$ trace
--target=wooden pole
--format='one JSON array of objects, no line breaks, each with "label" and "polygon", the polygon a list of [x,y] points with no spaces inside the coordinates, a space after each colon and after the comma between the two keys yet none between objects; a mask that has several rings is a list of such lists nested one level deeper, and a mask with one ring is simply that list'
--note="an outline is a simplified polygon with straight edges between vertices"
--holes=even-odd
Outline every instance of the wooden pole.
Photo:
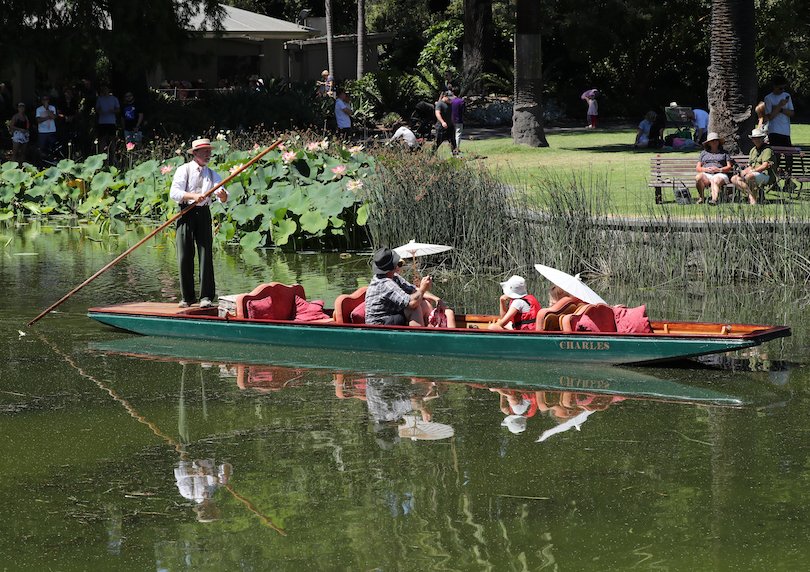
[{"label": "wooden pole", "polygon": [[128,249],[50,306],[44,310],[26,325],[30,327],[77,292],[111,268],[136,249],[195,207],[200,202],[206,199],[215,192],[230,182],[237,176],[269,152],[278,146],[283,140],[279,139],[262,151],[241,167],[226,178],[221,181],[193,203],[190,204],[179,213],[172,217],[134,245]]}]

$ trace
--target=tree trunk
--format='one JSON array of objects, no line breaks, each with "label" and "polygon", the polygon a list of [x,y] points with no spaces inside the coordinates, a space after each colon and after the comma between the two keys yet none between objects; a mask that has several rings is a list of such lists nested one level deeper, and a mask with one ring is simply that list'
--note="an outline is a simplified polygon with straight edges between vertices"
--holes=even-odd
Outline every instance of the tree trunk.
[{"label": "tree trunk", "polygon": [[709,130],[718,132],[726,140],[725,149],[731,153],[747,152],[752,147],[748,135],[756,122],[756,117],[752,110],[756,103],[757,89],[754,41],[755,37],[754,20],[755,13],[754,0],[712,0],[711,47],[707,98],[709,103],[710,121]]},{"label": "tree trunk", "polygon": [[543,110],[541,101],[543,84],[542,79],[541,36],[541,16],[540,3],[536,0],[515,0],[515,10],[516,10],[514,44],[514,102],[512,136],[515,144],[523,144],[535,147],[548,147],[543,127]]},{"label": "tree trunk", "polygon": [[332,0],[325,0],[325,20],[326,28],[327,50],[327,66],[330,74],[336,79],[333,55],[333,42],[332,19]]},{"label": "tree trunk", "polygon": [[357,67],[356,76],[358,80],[361,79],[364,73],[365,45],[366,36],[365,15],[365,0],[357,0]]},{"label": "tree trunk", "polygon": [[482,74],[484,70],[485,54],[490,54],[492,49],[493,26],[492,17],[492,0],[464,0],[464,27],[463,50],[463,69],[461,89],[463,93],[481,95],[483,91]]}]

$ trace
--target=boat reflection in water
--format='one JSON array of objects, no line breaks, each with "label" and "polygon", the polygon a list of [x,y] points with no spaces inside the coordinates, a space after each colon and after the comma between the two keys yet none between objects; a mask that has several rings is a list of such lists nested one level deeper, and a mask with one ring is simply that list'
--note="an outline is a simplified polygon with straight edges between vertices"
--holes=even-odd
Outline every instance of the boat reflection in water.
[{"label": "boat reflection in water", "polygon": [[649,400],[736,408],[771,405],[785,399],[779,389],[740,373],[706,372],[707,381],[701,383],[701,370],[661,370],[669,379],[651,374],[649,367],[643,370],[562,363],[531,364],[450,358],[394,355],[249,345],[232,343],[204,344],[202,349],[190,339],[137,337],[92,344],[91,350],[148,359],[219,364],[221,377],[233,378],[240,389],[265,394],[302,386],[308,370],[325,371],[332,375],[336,398],[364,400],[376,432],[390,433],[391,424],[397,423],[399,436],[420,439],[445,439],[454,436],[453,427],[432,418],[431,401],[439,397],[450,384],[461,382],[472,388],[497,394],[499,407],[504,416],[502,426],[512,433],[522,433],[536,416],[551,418],[557,425],[540,436],[539,442],[573,428],[578,430],[589,416],[627,400]]}]

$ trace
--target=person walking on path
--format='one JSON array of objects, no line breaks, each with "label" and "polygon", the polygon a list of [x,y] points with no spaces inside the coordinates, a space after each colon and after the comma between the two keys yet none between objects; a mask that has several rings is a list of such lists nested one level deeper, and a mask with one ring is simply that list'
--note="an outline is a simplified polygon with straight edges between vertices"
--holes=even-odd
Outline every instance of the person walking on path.
[{"label": "person walking on path", "polygon": [[460,143],[463,131],[463,117],[465,109],[465,101],[460,95],[456,95],[452,100],[450,104],[451,108],[451,117],[454,127],[454,135],[456,147],[456,153],[460,153]]},{"label": "person walking on path", "polygon": [[598,93],[595,89],[592,96],[586,98],[587,108],[587,122],[588,120],[587,128],[595,129],[597,127],[598,115],[598,103],[597,99]]},{"label": "person walking on path", "polygon": [[440,96],[435,105],[435,109],[434,113],[437,121],[436,126],[436,137],[434,153],[438,150],[442,143],[446,141],[450,144],[453,155],[457,153],[455,138],[455,131],[452,119],[451,101],[455,97],[453,93],[449,91],[444,91]]},{"label": "person walking on path", "polygon": [[[213,239],[210,208],[211,197],[207,197],[177,221],[176,243],[182,298],[178,306],[185,308],[196,302],[194,278],[195,248],[199,254],[200,276],[200,308],[210,307],[215,296],[215,284],[213,264]],[[193,141],[190,151],[192,160],[178,168],[174,175],[170,191],[170,198],[178,203],[181,209],[197,200],[221,181],[221,176],[207,166],[211,156],[212,148],[210,139],[198,139]],[[230,195],[223,187],[214,193],[221,203],[226,203]]]}]

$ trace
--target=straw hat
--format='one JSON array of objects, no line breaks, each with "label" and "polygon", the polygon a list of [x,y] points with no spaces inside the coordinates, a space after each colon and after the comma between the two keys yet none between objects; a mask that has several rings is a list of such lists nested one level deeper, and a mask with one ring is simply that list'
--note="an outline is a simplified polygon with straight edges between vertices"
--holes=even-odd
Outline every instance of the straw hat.
[{"label": "straw hat", "polygon": [[195,151],[203,149],[211,149],[212,147],[210,139],[206,138],[199,138],[201,139],[196,139],[192,141],[191,147],[187,152],[192,153]]},{"label": "straw hat", "polygon": [[526,287],[525,280],[523,277],[517,275],[512,275],[507,281],[499,283],[503,290],[504,294],[511,298],[516,299],[524,297],[528,294]]},{"label": "straw hat", "polygon": [[753,129],[749,137],[751,139],[761,138],[765,138],[767,136],[767,132],[762,129],[756,128],[754,129]]},{"label": "straw hat", "polygon": [[719,144],[722,145],[724,144],[724,139],[716,132],[709,132],[705,141],[704,142],[704,147],[708,147],[711,141],[719,141]]}]

